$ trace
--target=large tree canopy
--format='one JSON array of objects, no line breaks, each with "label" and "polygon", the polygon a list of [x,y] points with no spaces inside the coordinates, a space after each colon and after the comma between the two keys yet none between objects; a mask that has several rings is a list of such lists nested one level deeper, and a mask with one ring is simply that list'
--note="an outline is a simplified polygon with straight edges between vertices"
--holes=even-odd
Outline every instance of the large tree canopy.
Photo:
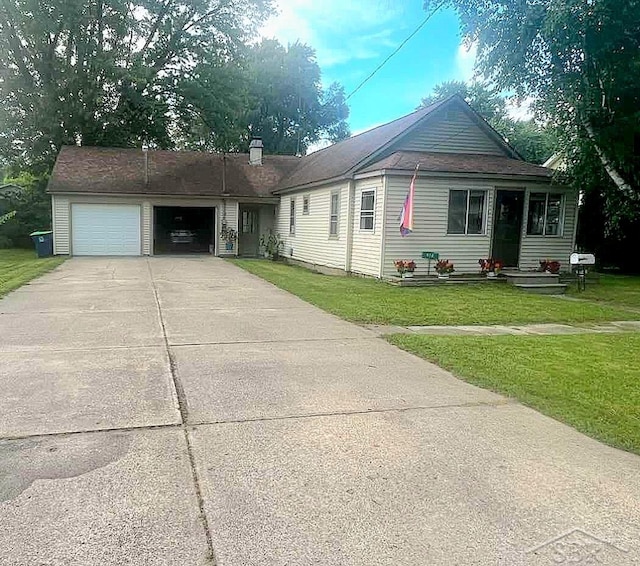
[{"label": "large tree canopy", "polygon": [[555,146],[554,137],[550,129],[538,123],[534,119],[522,120],[515,120],[509,116],[506,99],[496,91],[479,82],[466,83],[461,81],[448,81],[435,86],[432,94],[422,99],[421,105],[426,106],[455,94],[459,94],[468,103],[528,161],[535,163],[543,163],[553,154]]},{"label": "large tree canopy", "polygon": [[266,16],[271,6],[269,0],[0,0],[0,59],[3,63],[0,85],[0,120],[3,126],[0,136],[0,151],[6,159],[47,160],[62,143],[122,146],[139,145],[144,142],[161,147],[172,146],[171,119],[193,92],[185,83],[193,70],[204,62],[221,65],[233,59],[238,48],[244,44]]},{"label": "large tree canopy", "polygon": [[334,82],[325,91],[321,87],[321,73],[315,57],[315,51],[307,45],[295,43],[286,48],[274,40],[265,40],[250,52],[249,69],[250,90],[253,103],[248,119],[251,133],[263,137],[266,148],[278,153],[295,154],[304,154],[311,143],[317,142],[321,137],[333,143],[349,136],[347,120],[349,113],[343,88]]},{"label": "large tree canopy", "polygon": [[[343,88],[335,82],[323,90],[321,83],[321,72],[313,49],[305,44],[295,43],[286,47],[275,40],[265,40],[247,49],[241,61],[218,66],[207,63],[198,66],[181,87],[193,90],[182,110],[181,117],[186,134],[182,140],[185,147],[224,148],[246,151],[251,136],[262,137],[267,152],[284,154],[305,154],[310,145],[322,139],[334,142],[350,136],[347,121],[349,113]],[[219,139],[223,131],[225,140]]]}]

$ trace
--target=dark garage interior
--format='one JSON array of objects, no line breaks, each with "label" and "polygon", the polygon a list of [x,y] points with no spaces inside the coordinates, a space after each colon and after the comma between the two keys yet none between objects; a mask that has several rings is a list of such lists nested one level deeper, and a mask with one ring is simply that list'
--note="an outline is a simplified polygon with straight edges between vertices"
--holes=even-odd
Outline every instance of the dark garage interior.
[{"label": "dark garage interior", "polygon": [[158,206],[154,209],[154,254],[167,254],[210,253],[215,243],[215,209],[211,207],[194,207]]}]

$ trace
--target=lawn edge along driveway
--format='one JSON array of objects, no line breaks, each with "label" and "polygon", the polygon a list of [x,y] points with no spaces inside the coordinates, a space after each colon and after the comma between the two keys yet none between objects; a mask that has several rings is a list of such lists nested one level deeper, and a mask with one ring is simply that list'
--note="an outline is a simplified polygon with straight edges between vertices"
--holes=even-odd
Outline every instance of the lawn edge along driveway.
[{"label": "lawn edge along driveway", "polygon": [[0,298],[22,286],[32,280],[43,275],[56,268],[67,259],[64,257],[59,257],[38,258],[34,251],[22,249],[5,249],[0,251]]},{"label": "lawn edge along driveway", "polygon": [[363,324],[407,326],[422,325],[438,325],[442,326],[553,323],[581,324],[585,323],[637,319],[638,313],[607,305],[547,296],[532,295],[501,284],[449,285],[410,288],[394,286],[376,279],[350,276],[341,277],[320,274],[301,267],[263,260],[230,260],[236,265],[260,277],[322,309],[352,322]]},{"label": "lawn edge along driveway", "polygon": [[621,333],[560,336],[484,336],[478,337],[399,335],[385,336],[390,343],[435,363],[470,383],[509,396],[590,436],[615,447],[640,454],[640,394],[638,360],[640,356],[640,333]]}]

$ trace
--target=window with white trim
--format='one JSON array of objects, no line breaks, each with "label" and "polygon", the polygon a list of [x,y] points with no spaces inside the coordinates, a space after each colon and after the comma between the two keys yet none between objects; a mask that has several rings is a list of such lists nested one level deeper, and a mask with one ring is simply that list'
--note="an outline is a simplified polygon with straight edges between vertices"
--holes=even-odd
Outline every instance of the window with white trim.
[{"label": "window with white trim", "polygon": [[563,211],[563,198],[562,194],[556,193],[531,193],[529,197],[529,202],[527,224],[527,235],[537,235],[556,236],[561,235],[562,231]]},{"label": "window with white trim", "polygon": [[374,228],[375,206],[375,190],[366,190],[361,193],[360,223],[360,230],[365,230],[372,231]]},{"label": "window with white trim", "polygon": [[304,195],[303,198],[303,215],[307,215],[309,214],[310,204],[310,196],[308,195]]},{"label": "window with white trim", "polygon": [[469,190],[449,190],[448,222],[447,233],[464,235],[471,234],[485,234],[485,228],[486,212],[487,190]]},{"label": "window with white trim", "polygon": [[329,235],[332,237],[337,237],[339,233],[339,219],[340,197],[340,192],[332,192],[330,198],[330,216]]},{"label": "window with white trim", "polygon": [[295,213],[295,198],[291,198],[290,203],[290,232],[289,230],[290,235],[295,235],[295,226],[296,222]]}]

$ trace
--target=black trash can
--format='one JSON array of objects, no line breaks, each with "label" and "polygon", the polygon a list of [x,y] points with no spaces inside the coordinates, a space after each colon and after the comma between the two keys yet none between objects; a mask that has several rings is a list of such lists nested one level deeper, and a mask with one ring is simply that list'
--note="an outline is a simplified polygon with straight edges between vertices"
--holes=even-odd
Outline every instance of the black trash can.
[{"label": "black trash can", "polygon": [[39,258],[49,257],[53,255],[53,231],[37,231],[30,234],[35,246],[36,251]]}]

